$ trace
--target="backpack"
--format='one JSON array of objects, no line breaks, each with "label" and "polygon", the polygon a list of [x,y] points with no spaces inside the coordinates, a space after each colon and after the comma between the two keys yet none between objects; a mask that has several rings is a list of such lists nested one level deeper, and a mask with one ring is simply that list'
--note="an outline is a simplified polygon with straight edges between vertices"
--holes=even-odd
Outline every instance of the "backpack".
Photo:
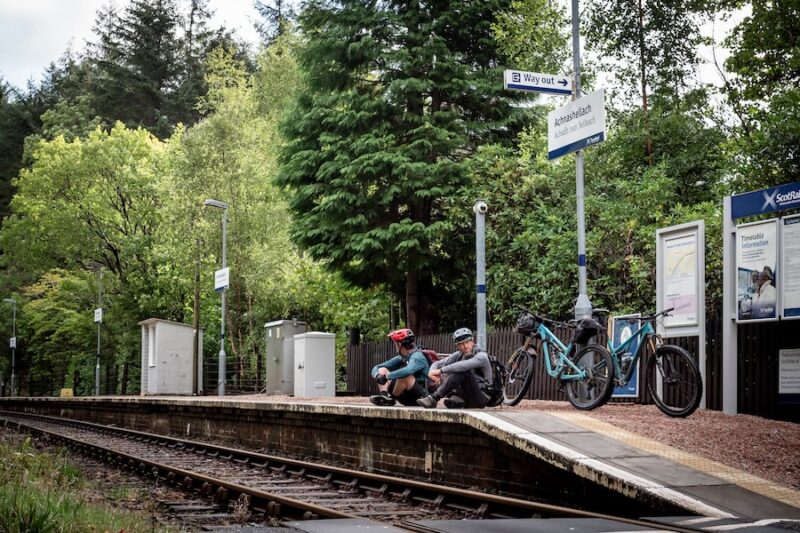
[{"label": "backpack", "polygon": [[484,385],[481,391],[489,397],[487,404],[488,407],[494,407],[500,405],[503,400],[503,390],[507,376],[507,372],[503,363],[494,356],[486,354],[489,359],[492,371],[492,383],[488,385]]},{"label": "backpack", "polygon": [[434,350],[428,349],[419,349],[424,355],[428,362],[429,366],[435,362],[441,359],[439,353]]}]

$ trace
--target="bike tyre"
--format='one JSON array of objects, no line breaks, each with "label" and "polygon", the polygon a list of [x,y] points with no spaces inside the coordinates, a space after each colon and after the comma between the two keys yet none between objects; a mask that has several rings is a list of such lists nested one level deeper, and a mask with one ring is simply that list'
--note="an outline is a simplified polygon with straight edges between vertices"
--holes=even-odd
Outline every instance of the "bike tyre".
[{"label": "bike tyre", "polygon": [[[599,372],[605,371],[605,375],[600,378],[594,378],[578,380],[563,380],[567,394],[568,399],[575,408],[581,410],[592,410],[606,403],[609,399],[614,387],[614,369],[611,356],[607,349],[598,344],[592,344],[584,347],[573,356],[572,361],[576,366],[580,366],[580,360],[591,352],[595,352],[598,358],[591,366]],[[584,387],[588,387],[594,391],[591,397],[584,398],[580,391]]]},{"label": "bike tyre", "polygon": [[[508,374],[503,387],[503,404],[509,406],[517,405],[523,398],[526,394],[532,381],[536,359],[536,350],[532,346],[525,350],[521,346],[510,356],[506,365]],[[519,374],[513,366],[516,358],[525,358],[523,360],[527,366]],[[518,391],[515,387],[519,380],[522,380]]]},{"label": "bike tyre", "polygon": [[[662,345],[656,349],[655,354],[650,357],[646,367],[647,385],[654,402],[663,413],[671,417],[682,418],[691,415],[698,407],[702,397],[703,386],[702,377],[698,366],[691,354],[681,347],[672,345]],[[692,388],[685,396],[685,401],[681,401],[680,405],[673,405],[667,402],[663,397],[658,394],[657,381],[657,374],[658,370],[656,366],[658,358],[662,360],[668,356],[675,357],[686,374],[685,378],[680,375],[681,383],[686,383]]]}]

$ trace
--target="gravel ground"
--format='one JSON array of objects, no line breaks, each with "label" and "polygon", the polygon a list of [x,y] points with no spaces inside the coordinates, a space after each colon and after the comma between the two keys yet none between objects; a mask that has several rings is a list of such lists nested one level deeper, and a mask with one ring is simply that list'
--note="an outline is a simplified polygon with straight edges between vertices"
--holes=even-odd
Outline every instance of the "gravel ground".
[{"label": "gravel ground", "polygon": [[[800,489],[800,424],[768,419],[747,415],[726,415],[719,411],[699,410],[686,419],[666,417],[653,405],[621,404],[608,404],[596,410],[582,413],[621,428],[696,455],[704,457],[762,478],[796,489]],[[366,397],[302,398],[278,396],[250,395],[227,397],[232,400],[303,403],[315,402],[345,404],[371,405]],[[569,411],[575,409],[567,402],[523,400],[517,407],[501,407],[506,410]]]}]

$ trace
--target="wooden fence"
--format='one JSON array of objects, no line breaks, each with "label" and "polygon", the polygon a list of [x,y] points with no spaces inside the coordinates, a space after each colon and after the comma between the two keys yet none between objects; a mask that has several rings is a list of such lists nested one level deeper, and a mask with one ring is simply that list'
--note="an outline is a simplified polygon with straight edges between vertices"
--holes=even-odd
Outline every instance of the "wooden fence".
[{"label": "wooden fence", "polygon": [[[789,420],[800,420],[800,404],[783,404],[778,394],[778,350],[786,348],[796,348],[800,345],[797,322],[777,322],[740,324],[738,328],[738,409],[740,413]],[[370,376],[370,368],[394,355],[392,344],[387,341],[347,346],[347,380],[349,393],[364,396],[378,392],[374,381]],[[711,317],[706,324],[706,349],[705,388],[707,409],[722,410],[722,320],[718,317]],[[566,400],[565,393],[558,390],[558,382],[547,375],[541,361],[537,361],[533,381],[525,398],[545,400]],[[487,334],[487,350],[504,362],[520,343],[520,336],[510,328],[500,328]],[[443,353],[451,353],[454,349],[450,333],[418,337],[418,345]],[[670,343],[681,346],[697,356],[698,337],[669,338]],[[651,399],[644,388],[640,386],[640,396],[635,399],[612,399],[616,402],[650,403]],[[563,328],[557,328],[552,331],[563,341],[568,340],[569,332]]]}]

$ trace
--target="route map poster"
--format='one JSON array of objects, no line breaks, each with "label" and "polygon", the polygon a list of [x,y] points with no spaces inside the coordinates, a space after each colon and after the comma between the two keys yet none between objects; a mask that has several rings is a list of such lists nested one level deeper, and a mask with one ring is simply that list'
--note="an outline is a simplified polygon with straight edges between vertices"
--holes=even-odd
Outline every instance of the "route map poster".
[{"label": "route map poster", "polygon": [[782,316],[788,319],[800,319],[800,215],[796,216],[785,217],[781,220],[782,224],[781,261],[780,277]]},{"label": "route map poster", "polygon": [[778,262],[778,231],[777,219],[737,226],[736,238],[737,268],[737,321],[776,320],[778,316],[777,270]]},{"label": "route map poster", "polygon": [[663,272],[664,308],[675,308],[670,316],[665,317],[664,322],[665,326],[696,325],[698,320],[697,267],[697,233],[690,234],[664,240],[664,267]]}]

